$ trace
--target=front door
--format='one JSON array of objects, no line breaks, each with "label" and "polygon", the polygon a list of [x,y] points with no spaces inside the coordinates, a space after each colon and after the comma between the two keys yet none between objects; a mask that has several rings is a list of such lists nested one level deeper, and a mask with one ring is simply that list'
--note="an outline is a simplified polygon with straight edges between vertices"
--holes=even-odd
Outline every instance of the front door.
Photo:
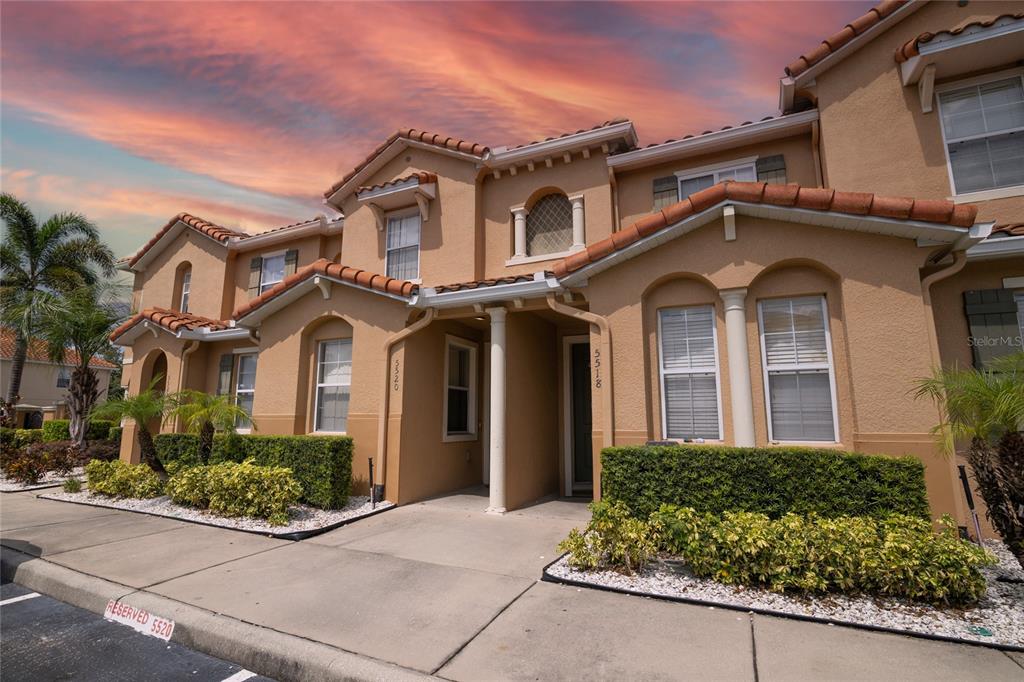
[{"label": "front door", "polygon": [[592,421],[591,398],[590,357],[590,343],[573,343],[570,347],[570,379],[571,451],[572,489],[573,493],[592,489],[593,485]]}]

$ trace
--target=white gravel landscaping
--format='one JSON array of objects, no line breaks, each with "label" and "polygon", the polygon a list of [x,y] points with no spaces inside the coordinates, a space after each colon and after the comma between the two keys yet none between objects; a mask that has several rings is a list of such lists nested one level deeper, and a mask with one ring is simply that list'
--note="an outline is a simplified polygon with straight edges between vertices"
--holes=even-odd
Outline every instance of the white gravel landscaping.
[{"label": "white gravel landscaping", "polygon": [[40,498],[79,503],[138,512],[214,525],[223,528],[279,535],[317,530],[333,526],[344,521],[349,521],[395,506],[389,501],[380,502],[372,509],[368,496],[351,496],[345,507],[335,510],[325,510],[301,504],[292,506],[289,511],[290,522],[286,525],[271,525],[264,520],[246,517],[224,517],[202,510],[175,504],[166,496],[148,499],[114,498],[92,494],[86,491],[71,494],[62,490],[39,495]]},{"label": "white gravel landscaping", "polygon": [[569,567],[566,556],[549,567],[546,573],[555,578],[651,595],[690,599],[744,608],[759,609],[857,624],[882,627],[916,633],[1005,645],[1024,646],[1024,571],[1002,542],[987,540],[984,545],[999,558],[999,565],[982,571],[988,580],[987,594],[975,607],[967,609],[934,607],[905,600],[864,596],[855,597],[834,594],[811,597],[779,594],[761,589],[726,585],[694,576],[678,562],[667,560],[656,561],[634,576],[626,576],[613,571],[583,571]]},{"label": "white gravel landscaping", "polygon": [[84,469],[80,466],[71,471],[68,475],[57,474],[56,472],[48,472],[44,474],[38,482],[34,484],[25,484],[8,478],[0,472],[0,492],[20,492],[60,486],[69,478],[81,478],[84,474]]}]

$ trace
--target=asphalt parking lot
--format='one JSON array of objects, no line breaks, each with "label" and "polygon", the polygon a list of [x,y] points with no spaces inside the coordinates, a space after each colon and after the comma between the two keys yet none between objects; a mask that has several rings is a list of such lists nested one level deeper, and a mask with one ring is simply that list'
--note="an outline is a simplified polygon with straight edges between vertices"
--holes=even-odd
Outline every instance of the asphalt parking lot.
[{"label": "asphalt parking lot", "polygon": [[205,682],[267,682],[268,678],[258,676],[234,664],[200,653],[177,644],[139,633],[125,625],[107,621],[101,616],[36,593],[16,584],[8,582],[0,585],[0,656],[3,680],[103,680],[108,681],[173,680],[193,680]]}]

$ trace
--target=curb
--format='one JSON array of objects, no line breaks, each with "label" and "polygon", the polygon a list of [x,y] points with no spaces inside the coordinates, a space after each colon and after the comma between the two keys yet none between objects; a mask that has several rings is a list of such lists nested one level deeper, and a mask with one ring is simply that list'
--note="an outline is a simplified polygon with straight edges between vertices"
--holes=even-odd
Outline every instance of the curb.
[{"label": "curb", "polygon": [[404,681],[433,679],[429,675],[343,650],[332,646],[240,620],[72,570],[4,546],[0,561],[0,575],[5,579],[69,604],[102,615],[110,598],[126,600],[131,604],[176,622],[171,641],[207,654],[236,663],[253,672],[282,681],[323,682],[342,680]]},{"label": "curb", "polygon": [[913,631],[855,622],[786,612],[759,607],[745,606],[721,602],[632,590],[560,577],[549,573],[549,569],[564,558],[569,553],[564,553],[543,567],[540,581],[550,583],[609,592],[626,595],[684,604],[703,606],[781,618],[857,629],[887,634],[892,634],[921,639],[966,645],[1010,652],[1024,652],[1024,647],[1015,645],[981,641]]}]

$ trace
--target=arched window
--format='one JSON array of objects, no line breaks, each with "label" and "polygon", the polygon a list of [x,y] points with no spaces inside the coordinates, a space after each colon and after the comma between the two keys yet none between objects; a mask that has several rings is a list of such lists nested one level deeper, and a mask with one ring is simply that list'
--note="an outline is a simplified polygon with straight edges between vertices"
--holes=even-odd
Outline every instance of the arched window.
[{"label": "arched window", "polygon": [[529,210],[526,220],[526,256],[535,256],[568,251],[573,244],[573,206],[565,194],[553,193],[540,198]]}]

